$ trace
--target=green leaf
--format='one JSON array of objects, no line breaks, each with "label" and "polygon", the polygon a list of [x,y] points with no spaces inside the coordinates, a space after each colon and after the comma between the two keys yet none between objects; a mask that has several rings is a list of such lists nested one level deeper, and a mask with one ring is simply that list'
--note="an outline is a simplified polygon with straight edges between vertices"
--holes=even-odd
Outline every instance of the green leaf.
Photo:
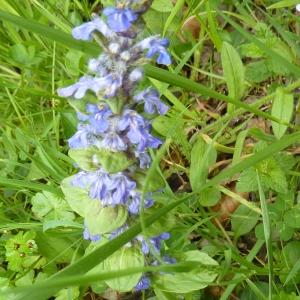
[{"label": "green leaf", "polygon": [[284,222],[289,226],[293,228],[300,228],[300,210],[295,207],[286,211],[285,210],[284,217]]},{"label": "green leaf", "polygon": [[167,0],[154,0],[151,6],[151,9],[155,10],[159,12],[171,12],[173,9],[173,3],[171,1]]},{"label": "green leaf", "polygon": [[284,221],[278,221],[276,225],[277,230],[279,233],[280,237],[283,241],[287,241],[292,238],[292,237],[294,233],[294,229],[286,224]]},{"label": "green leaf", "polygon": [[46,191],[43,191],[43,193],[38,193],[32,197],[31,201],[32,205],[32,211],[39,217],[44,219],[44,221],[57,220],[71,220],[75,219],[74,213],[70,211],[71,209],[66,201],[56,195]]},{"label": "green leaf", "polygon": [[[147,192],[154,192],[158,190],[163,189],[165,186],[165,182],[161,175],[159,174],[157,170],[154,170],[154,173],[152,177],[150,178],[149,183],[147,186]],[[147,175],[141,172],[135,172],[132,176],[133,182],[134,180],[137,184],[136,190],[138,191],[142,191],[146,176]]]},{"label": "green leaf", "polygon": [[239,50],[241,54],[247,57],[256,58],[264,57],[265,55],[264,51],[260,48],[254,44],[252,43],[248,43],[243,45],[242,45],[238,47]]},{"label": "green leaf", "polygon": [[[273,103],[271,111],[272,116],[273,116],[285,122],[290,122],[294,109],[294,104],[293,95],[291,94],[286,94],[283,89],[284,88],[279,87],[276,91],[276,95],[274,100]],[[277,122],[272,121],[272,128],[277,139],[279,140],[284,134],[287,128],[287,126],[282,124],[278,124]]]},{"label": "green leaf", "polygon": [[[68,290],[68,288],[60,290],[59,292],[54,295],[56,297],[55,300],[71,300],[78,299],[76,298],[80,295],[78,287],[70,287]],[[71,298],[69,295],[69,289],[71,289]]]},{"label": "green leaf", "polygon": [[76,260],[83,256],[83,249],[77,249],[76,241],[78,244],[79,240],[76,238],[66,237],[60,238],[52,237],[44,235],[42,232],[37,232],[35,239],[40,254],[45,257],[50,261],[54,261],[58,263],[70,263],[75,256],[75,260]]},{"label": "green leaf", "polygon": [[193,191],[197,190],[201,185],[206,182],[209,167],[216,162],[216,160],[217,154],[215,149],[213,147],[210,151],[210,153],[207,160],[203,163],[201,163],[204,155],[208,147],[209,147],[204,139],[199,135],[197,140],[192,149],[191,154],[190,180],[191,188],[192,186]]},{"label": "green leaf", "polygon": [[[23,231],[20,231],[17,235],[13,236],[7,241],[5,245],[6,251],[6,261],[8,261],[8,269],[15,271],[21,272],[24,270],[23,269],[22,265],[29,255],[36,251],[35,238],[36,234],[35,232],[31,230],[32,231],[27,231],[23,236]],[[34,247],[28,246],[29,242],[35,245]]]},{"label": "green leaf", "polygon": [[79,187],[75,187],[70,185],[70,181],[77,175],[73,175],[75,176],[68,177],[63,180],[61,184],[61,188],[65,196],[65,198],[69,205],[71,209],[75,211],[77,213],[82,216],[85,216],[85,210],[86,208],[92,200],[89,196],[87,191]]},{"label": "green leaf", "polygon": [[[147,237],[151,237],[159,235],[172,229],[174,226],[176,222],[176,218],[174,212],[175,211],[170,211],[156,221],[145,230],[144,233]],[[145,209],[144,208],[144,213],[145,217],[149,215],[154,214],[158,209],[162,207],[162,205],[157,203],[155,203],[152,207]],[[133,216],[129,219],[129,223],[132,224],[137,222],[140,221],[140,216],[137,216],[133,217]]]},{"label": "green leaf", "polygon": [[[117,271],[129,269],[137,267],[141,267],[144,266],[144,255],[141,250],[139,246],[135,247],[128,247],[124,246],[110,256],[105,260],[103,265],[105,271]],[[141,277],[142,273],[137,273],[129,276],[112,279],[105,281],[108,286],[114,290],[122,292],[127,292],[132,290],[136,285]]]},{"label": "green leaf", "polygon": [[18,286],[27,286],[32,285],[34,277],[34,270],[29,270],[29,272],[28,272],[23,276],[17,276],[17,278],[20,277],[22,278],[16,280],[15,285]]},{"label": "green leaf", "polygon": [[105,172],[109,173],[107,174],[112,174],[123,171],[129,167],[136,161],[135,157],[133,153],[124,151],[112,152],[105,149],[101,149],[95,153],[98,160]]},{"label": "green leaf", "polygon": [[[280,295],[277,295],[273,294],[272,296],[272,300],[300,300],[300,296],[295,296],[297,295],[293,292],[289,294],[287,293],[283,290],[281,290],[279,294]],[[287,1],[283,1],[281,2],[285,2]]]},{"label": "green leaf", "polygon": [[[221,55],[222,66],[224,73],[226,81],[229,94],[228,95],[232,98],[238,100],[241,98],[244,92],[244,67],[239,55],[233,46],[226,42],[223,42],[222,46]],[[235,106],[229,103],[227,109],[229,113],[233,112]]]},{"label": "green leaf", "polygon": [[90,235],[96,236],[102,234],[107,233],[120,227],[124,224],[127,218],[128,214],[127,208],[121,205],[102,207],[101,201],[97,199],[91,201],[86,208],[85,213],[85,221]]},{"label": "green leaf", "polygon": [[40,57],[35,56],[35,48],[34,46],[30,46],[26,49],[27,48],[23,45],[21,44],[17,44],[10,47],[9,52],[9,57],[18,63],[26,65],[35,64],[39,62],[45,58],[45,54],[44,53],[40,53],[39,55]]},{"label": "green leaf", "polygon": [[276,196],[274,204],[277,210],[283,212],[288,209],[292,208],[294,206],[294,202],[295,196],[293,191],[287,191],[287,193],[282,194],[280,193]]},{"label": "green leaf", "polygon": [[219,273],[217,268],[218,264],[215,260],[211,258],[205,253],[196,250],[187,252],[181,255],[180,260],[181,262],[188,261],[197,261],[204,265],[201,270],[193,271],[186,273],[182,273],[164,274],[162,275],[158,274],[154,275],[151,282],[154,287],[162,291],[170,292],[175,293],[188,293],[188,292],[205,288],[208,284],[208,283],[213,281]]},{"label": "green leaf", "polygon": [[203,190],[200,194],[200,196],[199,201],[202,206],[212,206],[216,204],[221,198],[221,193],[217,188],[213,187],[209,187],[209,188]]},{"label": "green leaf", "polygon": [[[247,207],[243,205],[239,205],[232,216],[231,221],[232,229],[234,233],[234,241],[236,242],[238,238],[239,237],[251,231],[256,224],[258,220],[259,216],[259,214]],[[255,205],[255,203],[252,204]]]},{"label": "green leaf", "polygon": [[[241,294],[241,300],[262,300],[262,298],[258,296],[249,285],[243,290],[242,296]],[[268,296],[269,290],[269,284],[268,284],[264,282],[253,282],[253,285],[266,297]]]},{"label": "green leaf", "polygon": [[69,73],[75,76],[78,76],[80,73],[80,66],[79,66],[81,58],[83,53],[79,51],[74,49],[70,49],[68,53],[65,56],[65,64],[67,69]]},{"label": "green leaf", "polygon": [[275,153],[274,158],[275,160],[277,165],[285,174],[292,169],[292,167],[296,164],[296,160],[292,155],[285,152],[280,152],[276,154]]},{"label": "green leaf", "polygon": [[262,60],[257,62],[252,62],[248,64],[245,68],[245,77],[247,81],[259,83],[263,81],[266,81],[272,74],[269,70],[265,61],[266,60]]},{"label": "green leaf", "polygon": [[240,176],[237,183],[236,187],[237,191],[243,192],[247,192],[254,191],[258,190],[258,186],[256,180],[256,171],[259,175],[264,189],[272,189],[279,193],[287,193],[287,181],[285,175],[282,170],[278,167],[274,158],[270,157],[266,159],[243,171]]},{"label": "green leaf", "polygon": [[[300,258],[300,242],[298,241],[291,241],[282,249],[281,256],[281,260],[284,264],[285,267],[282,270],[282,272],[289,272],[296,264]],[[300,277],[299,275],[297,276],[293,276],[293,284],[296,284],[300,282]],[[288,277],[288,275],[280,275],[279,277],[281,282],[284,283]]]}]

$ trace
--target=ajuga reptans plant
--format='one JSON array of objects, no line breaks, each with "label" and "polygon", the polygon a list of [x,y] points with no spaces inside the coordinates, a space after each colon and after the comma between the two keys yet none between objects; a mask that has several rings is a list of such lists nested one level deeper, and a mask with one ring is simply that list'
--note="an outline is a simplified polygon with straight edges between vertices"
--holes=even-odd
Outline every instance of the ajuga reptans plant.
[{"label": "ajuga reptans plant", "polygon": [[[142,66],[154,59],[159,64],[171,65],[171,57],[166,49],[169,45],[169,41],[156,35],[139,40],[138,36],[142,36],[142,26],[141,15],[149,9],[152,1],[138,0],[115,1],[116,7],[108,7],[103,10],[107,23],[99,15],[93,15],[92,20],[73,29],[72,33],[74,38],[84,40],[95,40],[99,45],[99,56],[88,61],[88,75],[82,76],[75,84],[58,89],[58,94],[63,97],[69,97],[77,111],[79,122],[76,133],[68,140],[70,149],[69,154],[76,162],[76,166],[80,169],[76,175],[64,181],[62,187],[67,199],[73,198],[67,195],[72,187],[76,188],[78,201],[69,200],[70,206],[85,219],[84,238],[96,242],[114,238],[139,220],[143,184],[151,159],[148,148],[159,148],[163,141],[151,134],[151,123],[156,114],[165,115],[169,107],[161,100],[158,91],[149,86],[140,90],[139,85],[144,76]],[[169,224],[161,227],[156,226],[148,230],[149,240],[153,247],[150,247],[145,237],[141,234],[116,252],[105,261],[103,266],[107,272],[113,269],[111,260],[121,259],[125,267],[129,267],[160,264],[152,257],[153,250],[159,255],[163,240],[170,238],[168,231],[172,225],[171,219]],[[111,288],[121,291],[147,289],[151,280],[145,275],[138,274],[124,281],[106,281]],[[156,192],[164,188],[164,182],[158,173],[147,186],[148,192],[141,204],[150,211],[157,206],[152,196]],[[166,264],[176,263],[175,259],[166,254],[161,257]]]}]

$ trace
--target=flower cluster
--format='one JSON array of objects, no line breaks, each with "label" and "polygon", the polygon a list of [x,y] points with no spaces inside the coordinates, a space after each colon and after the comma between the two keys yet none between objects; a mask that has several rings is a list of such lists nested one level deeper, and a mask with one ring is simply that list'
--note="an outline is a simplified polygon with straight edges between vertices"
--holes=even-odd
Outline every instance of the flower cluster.
[{"label": "flower cluster", "polygon": [[[125,3],[118,2],[115,7],[108,7],[103,10],[103,15],[107,16],[107,25],[100,16],[93,15],[93,20],[74,28],[72,32],[74,38],[84,40],[90,40],[94,37],[104,51],[96,58],[91,58],[88,64],[89,75],[82,76],[76,83],[58,90],[58,94],[63,97],[72,97],[86,104],[84,110],[78,110],[77,114],[79,121],[77,131],[68,141],[71,149],[69,155],[75,159],[77,164],[81,169],[75,177],[70,181],[70,185],[86,190],[92,202],[99,201],[101,211],[109,207],[120,208],[125,216],[120,225],[120,219],[116,220],[111,219],[109,224],[110,232],[90,227],[92,215],[84,215],[86,220],[84,234],[84,238],[96,242],[104,235],[111,239],[128,229],[132,217],[139,214],[141,204],[145,208],[150,208],[154,203],[152,193],[165,187],[157,179],[142,201],[141,193],[146,170],[151,165],[151,158],[148,152],[148,148],[158,148],[163,142],[152,134],[151,120],[158,114],[165,115],[169,108],[161,99],[158,91],[149,87],[143,90],[139,90],[139,83],[143,78],[143,70],[141,66],[155,57],[158,64],[171,65],[171,57],[166,49],[169,45],[169,41],[156,35],[137,41],[135,39],[140,29],[134,23],[139,21],[141,15],[148,10],[152,1],[138,0],[132,0]],[[144,236],[138,236],[125,246],[139,246],[142,252],[147,255],[152,251]],[[169,233],[163,232],[148,239],[158,255],[162,246],[162,241],[169,239]],[[150,283],[149,279],[143,275],[135,289],[146,289]],[[173,263],[177,260],[166,258],[166,263]],[[89,104],[88,99],[93,99]]]}]

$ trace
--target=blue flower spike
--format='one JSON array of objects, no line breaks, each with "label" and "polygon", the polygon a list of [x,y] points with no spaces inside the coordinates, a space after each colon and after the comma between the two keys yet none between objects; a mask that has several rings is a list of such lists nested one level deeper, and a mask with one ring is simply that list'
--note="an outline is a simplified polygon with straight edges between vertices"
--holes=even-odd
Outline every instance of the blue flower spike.
[{"label": "blue flower spike", "polygon": [[[62,97],[73,97],[70,101],[73,107],[77,108],[77,117],[79,121],[76,132],[68,141],[70,149],[69,154],[76,162],[76,166],[82,169],[70,181],[71,186],[85,190],[88,206],[92,203],[102,210],[120,212],[107,221],[103,214],[88,210],[81,216],[86,220],[83,238],[97,243],[103,235],[106,239],[111,240],[126,231],[135,221],[142,209],[148,209],[155,203],[153,186],[160,190],[155,193],[161,193],[164,186],[156,182],[146,191],[144,200],[142,196],[143,184],[143,177],[152,162],[149,152],[149,148],[156,149],[164,142],[153,135],[151,125],[156,114],[165,115],[169,108],[161,99],[158,91],[149,87],[141,91],[139,86],[144,77],[143,65],[153,58],[158,64],[171,65],[171,57],[167,50],[169,43],[167,39],[157,36],[151,36],[143,40],[138,39],[137,33],[142,32],[141,23],[136,22],[139,15],[145,13],[150,7],[152,0],[130,0],[124,4],[126,0],[116,0],[116,7],[108,7],[103,10],[107,23],[100,17],[94,14],[91,21],[72,29],[74,39],[90,40],[94,38],[103,51],[99,56],[89,59],[87,67],[87,75],[80,77],[78,81],[68,86],[59,89],[58,94]],[[153,256],[159,254],[164,241],[170,237],[165,227],[160,229],[161,234],[147,239],[140,234],[127,243],[124,247],[135,247],[134,251],[146,256],[145,263],[149,265],[153,263]],[[137,290],[147,289],[151,283],[150,279],[144,274],[133,288]],[[166,264],[175,263],[175,259],[164,256],[162,258]],[[100,230],[98,227],[99,217],[104,224]],[[109,227],[115,220],[117,225]]]}]

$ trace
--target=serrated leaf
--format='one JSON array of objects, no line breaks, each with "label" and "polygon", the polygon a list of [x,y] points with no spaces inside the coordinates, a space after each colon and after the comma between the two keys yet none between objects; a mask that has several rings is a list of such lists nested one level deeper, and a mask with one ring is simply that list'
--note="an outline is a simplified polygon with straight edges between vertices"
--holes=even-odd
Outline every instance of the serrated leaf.
[{"label": "serrated leaf", "polygon": [[203,266],[202,270],[197,270],[185,273],[181,273],[165,274],[161,275],[159,274],[155,274],[151,282],[154,286],[156,288],[163,291],[175,293],[188,293],[188,292],[205,288],[208,284],[208,283],[213,281],[219,273],[217,268],[211,266],[218,266],[218,264],[215,260],[211,258],[205,253],[196,250],[184,253],[180,258],[180,262],[189,261],[199,261]]},{"label": "serrated leaf", "polygon": [[[277,88],[275,97],[273,102],[271,111],[271,115],[285,122],[290,122],[294,109],[294,104],[293,95],[291,94],[286,94],[283,89],[284,88],[278,87],[280,88]],[[277,122],[272,121],[272,128],[277,139],[279,140],[284,134],[287,128],[287,126],[282,124],[278,124]]]},{"label": "serrated leaf", "polygon": [[[116,272],[122,270],[131,269],[136,267],[140,267],[144,266],[144,255],[139,247],[128,247],[124,246],[110,256],[104,261],[104,269],[107,273],[109,271]],[[138,273],[132,275],[106,280],[107,285],[114,290],[121,292],[127,292],[132,290],[136,285],[141,277],[142,273]]]},{"label": "serrated leaf", "polygon": [[88,205],[92,200],[89,196],[87,191],[79,187],[75,187],[70,185],[70,181],[77,175],[73,175],[75,176],[68,177],[63,180],[61,184],[61,188],[65,196],[65,198],[69,205],[71,209],[75,211],[77,213],[82,216],[85,216],[85,210]]},{"label": "serrated leaf", "polygon": [[103,207],[100,200],[96,199],[91,201],[86,208],[85,213],[85,221],[90,235],[95,236],[102,234],[107,233],[120,227],[124,224],[127,218],[128,214],[127,208],[121,205]]},{"label": "serrated leaf", "polygon": [[276,154],[275,153],[274,158],[275,160],[277,165],[285,174],[292,169],[292,167],[296,164],[296,160],[295,159],[292,155],[285,152],[280,152]]},{"label": "serrated leaf", "polygon": [[6,261],[8,261],[8,269],[19,272],[22,272],[23,268],[22,265],[27,258],[30,254],[37,250],[37,247],[28,247],[28,243],[34,241],[36,233],[34,231],[30,230],[31,231],[27,231],[23,236],[23,231],[21,231],[16,235],[12,237],[7,241],[5,246],[6,250]]},{"label": "serrated leaf", "polygon": [[248,43],[240,46],[238,48],[241,54],[247,57],[255,58],[259,58],[265,56],[265,53],[259,47],[252,43]]},{"label": "serrated leaf", "polygon": [[57,220],[71,220],[75,219],[74,213],[70,211],[71,209],[66,201],[56,195],[46,191],[43,191],[43,193],[38,193],[32,197],[31,201],[32,205],[32,211],[39,217],[44,219],[44,221]]},{"label": "serrated leaf", "polygon": [[257,83],[268,80],[269,77],[272,76],[272,72],[270,72],[266,64],[265,60],[263,60],[256,62],[252,62],[248,64],[245,68],[245,79],[251,82],[255,82]]},{"label": "serrated leaf", "polygon": [[[234,241],[235,241],[241,236],[251,231],[256,224],[258,220],[259,216],[260,215],[251,209],[243,205],[240,205],[235,211],[231,219],[232,230],[234,233]],[[255,202],[251,204],[255,205]]]},{"label": "serrated leaf", "polygon": [[239,192],[246,192],[257,191],[258,189],[258,184],[256,178],[256,173],[253,167],[250,167],[241,172],[238,181],[236,185],[236,190]]},{"label": "serrated leaf", "polygon": [[[239,100],[242,96],[244,92],[244,69],[243,64],[239,55],[233,46],[226,42],[223,42],[222,46],[221,55],[222,66],[224,73],[227,85],[228,91],[229,92],[228,96],[234,99]],[[228,113],[232,113],[235,109],[235,105],[228,103],[227,108]]]}]

